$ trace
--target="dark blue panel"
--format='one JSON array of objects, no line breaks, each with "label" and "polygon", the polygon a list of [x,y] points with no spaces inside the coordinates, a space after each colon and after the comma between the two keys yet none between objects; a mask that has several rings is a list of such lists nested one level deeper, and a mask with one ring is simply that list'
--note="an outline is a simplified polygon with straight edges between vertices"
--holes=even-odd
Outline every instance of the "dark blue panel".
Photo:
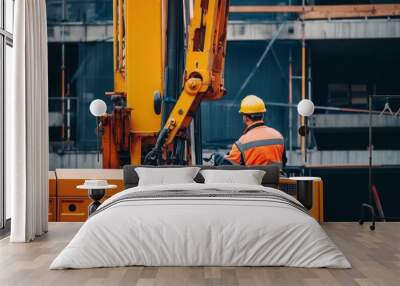
[{"label": "dark blue panel", "polygon": [[77,145],[80,150],[92,150],[96,148],[96,140],[95,131],[96,123],[95,118],[89,113],[89,106],[91,101],[98,98],[104,100],[108,105],[108,112],[111,113],[111,102],[109,97],[105,96],[105,91],[113,91],[113,58],[112,43],[79,43],[79,60],[80,64],[72,80],[76,87],[76,94],[79,98],[79,102],[77,118]]}]

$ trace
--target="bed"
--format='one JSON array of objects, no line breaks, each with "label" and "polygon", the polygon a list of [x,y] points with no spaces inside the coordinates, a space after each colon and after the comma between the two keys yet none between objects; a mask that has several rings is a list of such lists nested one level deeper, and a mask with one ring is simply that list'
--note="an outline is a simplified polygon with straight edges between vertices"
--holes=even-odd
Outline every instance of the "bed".
[{"label": "bed", "polygon": [[[200,173],[195,178],[195,183],[175,184],[164,184],[148,186],[138,186],[139,178],[136,171],[136,166],[124,166],[125,190],[106,200],[99,208],[84,224],[72,240],[50,265],[50,269],[109,267],[141,265],[148,266],[273,266],[351,268],[350,264],[343,254],[315,220],[308,214],[306,209],[294,198],[278,190],[279,176],[279,168],[274,166],[252,167],[266,172],[262,179],[262,185],[251,185],[232,183],[204,183],[204,179]],[[243,170],[242,166],[225,166],[220,168],[232,170]],[[203,170],[217,167],[201,166]]]}]

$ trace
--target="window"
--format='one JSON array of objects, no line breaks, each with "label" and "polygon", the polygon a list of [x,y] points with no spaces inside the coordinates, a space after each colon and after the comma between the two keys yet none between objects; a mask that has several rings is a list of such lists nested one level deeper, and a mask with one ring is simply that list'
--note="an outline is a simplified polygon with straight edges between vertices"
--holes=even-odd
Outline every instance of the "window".
[{"label": "window", "polygon": [[12,64],[12,55],[11,57],[13,42],[13,26],[14,4],[14,0],[0,0],[0,229],[4,228],[6,224],[6,220],[10,218],[10,194],[6,193],[5,187],[5,164],[4,160],[5,150],[5,108],[5,102],[7,95],[11,93],[10,78]]},{"label": "window", "polygon": [[5,0],[4,8],[5,12],[4,14],[5,16],[5,21],[4,26],[6,31],[10,33],[13,33],[13,23],[14,5],[14,0]]},{"label": "window", "polygon": [[332,106],[339,107],[348,107],[367,108],[368,100],[368,91],[367,84],[338,84],[328,84],[328,104]]}]

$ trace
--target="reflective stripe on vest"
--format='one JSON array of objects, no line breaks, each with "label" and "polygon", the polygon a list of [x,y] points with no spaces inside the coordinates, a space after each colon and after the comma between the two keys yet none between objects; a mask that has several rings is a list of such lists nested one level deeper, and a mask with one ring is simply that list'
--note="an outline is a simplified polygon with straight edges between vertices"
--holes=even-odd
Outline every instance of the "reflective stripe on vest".
[{"label": "reflective stripe on vest", "polygon": [[240,141],[239,140],[235,142],[235,144],[238,148],[241,154],[242,161],[243,165],[246,165],[245,151],[249,149],[258,147],[276,145],[284,145],[284,140],[281,138],[274,138],[272,139],[265,139],[253,141],[246,143],[240,143]]},{"label": "reflective stripe on vest", "polygon": [[275,138],[273,139],[266,139],[258,140],[246,143],[241,143],[238,141],[235,142],[241,152],[244,152],[249,149],[252,148],[264,146],[277,145],[283,145],[284,143],[283,139],[281,138]]}]

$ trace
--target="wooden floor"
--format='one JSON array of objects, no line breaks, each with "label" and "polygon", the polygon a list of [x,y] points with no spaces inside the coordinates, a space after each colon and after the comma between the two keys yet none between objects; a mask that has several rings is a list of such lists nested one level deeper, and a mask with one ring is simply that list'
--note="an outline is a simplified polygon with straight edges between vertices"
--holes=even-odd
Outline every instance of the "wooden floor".
[{"label": "wooden floor", "polygon": [[276,285],[400,285],[400,223],[379,223],[375,232],[370,232],[367,225],[360,226],[356,223],[328,223],[323,226],[330,236],[344,253],[352,264],[353,268],[348,270],[328,269],[306,269],[282,267],[135,267],[92,269],[86,270],[48,270],[48,266],[81,226],[81,223],[50,223],[49,234],[29,244],[10,244],[7,237],[0,241],[0,286],[30,285],[50,285],[54,286],[65,285],[71,286],[78,285],[138,285],[142,286],[165,285],[169,286],[188,285],[224,285],[228,286],[241,285],[249,286]]}]

